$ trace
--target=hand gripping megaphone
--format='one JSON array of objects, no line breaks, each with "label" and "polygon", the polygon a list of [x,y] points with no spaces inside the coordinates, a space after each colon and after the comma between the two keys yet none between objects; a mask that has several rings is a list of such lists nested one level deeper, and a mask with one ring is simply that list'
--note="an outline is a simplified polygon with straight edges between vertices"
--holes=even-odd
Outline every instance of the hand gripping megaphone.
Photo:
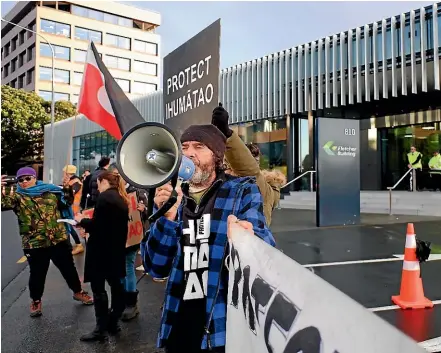
[{"label": "hand gripping megaphone", "polygon": [[[166,126],[162,124],[153,122],[146,122],[135,126],[125,133],[118,145],[116,157],[118,169],[122,177],[130,184],[138,188],[145,189],[150,189],[149,197],[148,211],[150,215],[153,208],[153,199],[156,188],[171,181],[174,189],[178,183],[189,180],[193,176],[195,169],[193,162],[188,158],[182,155],[180,142],[172,131]],[[176,191],[174,190],[169,200],[153,215],[148,218],[152,222],[164,214],[176,203],[177,197]]]}]

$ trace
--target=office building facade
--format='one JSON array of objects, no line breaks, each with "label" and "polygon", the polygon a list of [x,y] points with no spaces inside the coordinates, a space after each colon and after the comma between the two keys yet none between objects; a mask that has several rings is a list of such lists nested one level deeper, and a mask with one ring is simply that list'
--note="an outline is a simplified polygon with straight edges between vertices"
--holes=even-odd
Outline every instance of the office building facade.
[{"label": "office building facade", "polygon": [[1,74],[1,83],[17,88],[35,92],[46,100],[51,101],[52,67],[52,46],[55,58],[54,86],[55,100],[67,100],[76,104],[78,100],[89,42],[93,41],[110,71],[127,95],[134,98],[157,90],[159,86],[160,58],[160,36],[154,32],[161,23],[161,16],[156,12],[140,9],[114,2],[74,1],[19,1],[5,16],[6,20],[39,33],[42,37],[2,21]]},{"label": "office building facade", "polygon": [[[433,151],[441,148],[441,103],[440,80],[441,30],[441,4],[435,4],[355,28],[227,68],[222,70],[219,79],[219,99],[230,113],[230,121],[233,127],[245,141],[258,143],[263,153],[261,168],[278,168],[284,172],[290,180],[315,167],[315,150],[314,141],[315,121],[316,117],[359,119],[361,127],[361,189],[366,190],[383,190],[392,185],[406,172],[407,164],[406,155],[413,144],[423,155],[423,166],[427,167],[427,163]],[[142,103],[141,114],[148,120],[163,121],[162,94],[158,92],[139,99]],[[293,185],[296,190],[309,189],[309,175]],[[79,151],[84,151],[80,142]],[[80,157],[77,164],[83,163]]]}]

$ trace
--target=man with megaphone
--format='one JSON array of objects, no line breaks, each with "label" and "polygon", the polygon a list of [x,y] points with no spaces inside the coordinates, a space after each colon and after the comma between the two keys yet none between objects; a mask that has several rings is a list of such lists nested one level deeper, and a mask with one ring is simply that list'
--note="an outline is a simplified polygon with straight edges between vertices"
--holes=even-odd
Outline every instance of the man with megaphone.
[{"label": "man with megaphone", "polygon": [[[226,146],[226,137],[213,125],[194,125],[185,130],[181,137],[183,155],[191,159],[195,166],[195,171],[188,183],[183,183],[181,188],[177,188],[177,201],[166,213],[151,225],[150,234],[145,245],[147,271],[153,278],[162,278],[169,277],[166,289],[161,325],[158,341],[158,347],[165,347],[167,352],[202,352],[210,349],[215,352],[225,352],[226,336],[228,273],[224,265],[224,259],[228,252],[227,225],[228,215],[234,215],[239,220],[247,221],[255,234],[274,247],[275,241],[265,222],[262,199],[254,178],[242,178],[226,175],[223,170],[223,163]],[[154,200],[155,208],[161,208],[172,195],[173,189],[170,183],[157,188]]]}]

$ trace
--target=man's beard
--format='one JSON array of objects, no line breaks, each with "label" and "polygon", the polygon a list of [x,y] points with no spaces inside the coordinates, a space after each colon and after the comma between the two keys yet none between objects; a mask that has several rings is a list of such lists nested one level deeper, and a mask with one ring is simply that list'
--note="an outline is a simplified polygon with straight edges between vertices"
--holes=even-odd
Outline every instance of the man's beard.
[{"label": "man's beard", "polygon": [[209,165],[203,165],[199,164],[198,165],[196,161],[192,161],[195,163],[195,172],[189,183],[190,183],[190,186],[194,187],[199,188],[207,186],[207,187],[210,186],[205,184],[210,180],[210,179],[215,169],[214,163],[210,163]]}]

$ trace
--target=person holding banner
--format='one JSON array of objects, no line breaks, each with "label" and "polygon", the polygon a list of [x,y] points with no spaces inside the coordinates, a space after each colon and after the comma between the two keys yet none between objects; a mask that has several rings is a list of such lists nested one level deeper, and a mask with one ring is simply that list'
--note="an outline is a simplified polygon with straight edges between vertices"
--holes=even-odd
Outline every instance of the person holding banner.
[{"label": "person holding banner", "polygon": [[264,213],[268,227],[270,226],[272,218],[272,212],[277,205],[280,199],[280,189],[286,182],[286,178],[279,170],[260,170],[259,164],[260,158],[260,151],[257,145],[253,144],[246,145],[238,135],[228,127],[229,113],[220,105],[213,110],[212,119],[212,124],[218,128],[223,133],[227,140],[225,158],[226,164],[229,169],[226,172],[233,175],[242,176],[251,176],[256,178],[256,182],[262,195],[264,204]]},{"label": "person holding banner", "polygon": [[[106,332],[113,335],[121,331],[118,322],[125,308],[123,280],[126,274],[125,259],[125,253],[128,230],[129,212],[129,200],[125,189],[120,181],[120,176],[104,170],[97,178],[97,185],[99,193],[91,220],[80,213],[75,216],[79,227],[84,228],[89,235],[86,248],[84,282],[90,282],[93,294],[96,320],[96,327],[92,332],[81,337],[81,341],[102,341],[106,339]],[[108,296],[105,287],[106,280],[111,289],[111,309],[109,313]]]},{"label": "person holding banner", "polygon": [[[263,213],[262,197],[254,180],[250,178],[240,178],[224,174],[223,163],[226,144],[226,137],[213,125],[193,125],[183,132],[181,139],[183,154],[192,160],[197,170],[190,181],[177,188],[178,200],[167,213],[151,225],[150,234],[142,250],[147,260],[143,261],[147,272],[154,278],[162,278],[169,277],[165,295],[161,324],[158,340],[158,347],[165,347],[167,353],[182,352],[191,353],[208,351],[225,352],[226,337],[228,272],[224,264],[225,257],[228,252],[227,221],[229,215],[235,215],[238,219],[250,222],[254,234],[274,246],[276,241],[267,227]],[[154,200],[155,207],[159,208],[169,199],[172,192],[172,186],[167,184],[157,188]]]}]

